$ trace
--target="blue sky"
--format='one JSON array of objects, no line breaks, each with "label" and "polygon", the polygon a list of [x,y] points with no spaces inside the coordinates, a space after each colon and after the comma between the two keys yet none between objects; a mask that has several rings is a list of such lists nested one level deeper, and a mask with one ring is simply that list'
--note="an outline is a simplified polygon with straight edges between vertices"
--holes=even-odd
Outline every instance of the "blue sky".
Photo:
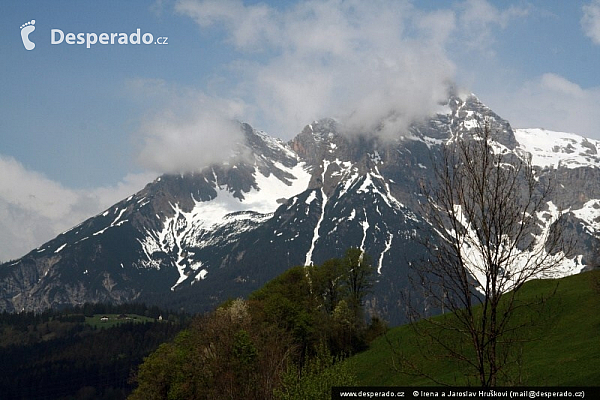
[{"label": "blue sky", "polygon": [[[0,179],[0,261],[18,256],[139,189],[161,173],[187,171],[224,157],[237,138],[230,120],[243,120],[277,138],[290,139],[312,120],[330,116],[346,121],[351,130],[366,130],[392,112],[400,118],[389,121],[390,135],[434,110],[451,82],[463,93],[472,92],[515,127],[541,127],[600,139],[600,1],[508,1],[465,0],[449,1],[351,0],[266,2],[233,0],[69,1],[22,1],[5,1],[0,4]],[[95,45],[51,43],[51,29],[59,29],[64,33],[134,33],[137,29],[156,38],[168,37],[167,44]],[[33,19],[35,28],[28,36],[36,48],[25,50],[20,27]]]}]

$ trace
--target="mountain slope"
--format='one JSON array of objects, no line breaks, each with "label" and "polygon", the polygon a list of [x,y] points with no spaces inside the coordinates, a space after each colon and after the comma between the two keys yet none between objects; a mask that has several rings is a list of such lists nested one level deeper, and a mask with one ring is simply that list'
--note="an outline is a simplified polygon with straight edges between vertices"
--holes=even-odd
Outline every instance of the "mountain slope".
[{"label": "mountain slope", "polygon": [[[597,233],[600,211],[600,162],[597,155],[599,143],[572,135],[530,130],[513,131],[509,124],[472,96],[464,100],[454,97],[434,116],[417,124],[394,140],[382,140],[373,133],[352,136],[342,134],[336,120],[326,119],[307,125],[291,142],[285,143],[242,123],[245,138],[228,161],[192,174],[161,176],[142,190],[36,249],[20,259],[0,266],[0,310],[37,310],[88,301],[144,301],[168,307],[182,307],[189,311],[207,310],[230,297],[244,296],[293,265],[316,263],[341,255],[349,246],[359,247],[372,255],[377,273],[377,283],[367,305],[394,323],[402,322],[403,316],[400,293],[408,289],[409,265],[423,257],[418,238],[434,235],[419,214],[420,186],[432,180],[432,162],[446,141],[457,136],[468,135],[484,120],[489,121],[500,146],[525,158],[530,154],[539,174],[550,174],[558,183],[547,212],[555,205],[566,212],[570,234],[578,237],[577,256],[566,263],[561,275],[575,273],[594,265],[598,244]],[[553,146],[544,135],[556,138]]]}]

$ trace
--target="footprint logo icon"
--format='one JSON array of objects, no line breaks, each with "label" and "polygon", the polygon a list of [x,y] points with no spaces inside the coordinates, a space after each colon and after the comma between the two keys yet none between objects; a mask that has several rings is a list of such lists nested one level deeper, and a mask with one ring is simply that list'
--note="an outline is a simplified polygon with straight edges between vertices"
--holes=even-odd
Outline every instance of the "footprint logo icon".
[{"label": "footprint logo icon", "polygon": [[29,38],[29,34],[35,30],[35,20],[32,20],[22,25],[21,26],[21,35],[23,43],[24,46],[26,50],[33,50],[35,47],[35,43],[32,42]]}]

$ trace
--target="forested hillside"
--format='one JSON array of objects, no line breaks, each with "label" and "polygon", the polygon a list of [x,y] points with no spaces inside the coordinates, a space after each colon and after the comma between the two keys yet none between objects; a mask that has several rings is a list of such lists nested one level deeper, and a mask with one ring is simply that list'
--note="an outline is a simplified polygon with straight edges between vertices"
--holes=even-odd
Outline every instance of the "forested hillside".
[{"label": "forested hillside", "polygon": [[172,339],[186,324],[185,315],[169,314],[155,307],[149,308],[141,304],[119,306],[100,304],[86,306],[60,311],[48,311],[38,314],[30,312],[16,314],[0,313],[0,391],[2,399],[124,399],[132,389],[131,375],[146,356],[164,342]]}]

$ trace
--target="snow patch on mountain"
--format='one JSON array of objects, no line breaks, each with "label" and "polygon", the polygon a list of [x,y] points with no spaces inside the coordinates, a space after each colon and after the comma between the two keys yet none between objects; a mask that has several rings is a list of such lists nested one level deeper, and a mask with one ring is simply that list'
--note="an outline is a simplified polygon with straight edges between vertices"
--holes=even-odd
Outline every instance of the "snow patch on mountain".
[{"label": "snow patch on mountain", "polygon": [[[503,282],[498,290],[505,293],[514,289],[516,285],[530,279],[537,279],[560,278],[579,273],[587,266],[582,263],[582,257],[566,258],[562,251],[555,254],[547,254],[545,247],[546,243],[542,235],[536,243],[534,247],[528,250],[517,251],[514,242],[507,237],[503,238],[498,252],[502,258],[508,260],[505,264],[507,268],[501,272],[502,276],[498,282]],[[462,239],[460,251],[466,268],[476,280],[476,289],[483,293],[488,284],[488,277],[484,253],[487,246],[479,241],[479,236],[475,231],[464,214],[460,205],[455,205],[455,210],[459,223],[466,229]],[[539,212],[538,219],[544,222],[546,229],[559,218],[560,213],[557,207],[548,201],[549,211]],[[447,231],[450,235],[455,236],[455,231]]]},{"label": "snow patch on mountain", "polygon": [[365,249],[365,243],[367,236],[367,232],[370,226],[367,215],[366,210],[363,209],[363,214],[365,218],[365,220],[360,222],[360,224],[363,230],[363,237],[360,245],[360,249],[363,254],[366,250]]},{"label": "snow patch on mountain", "polygon": [[[321,204],[321,211],[319,219],[316,225],[314,230],[310,248],[306,255],[305,264],[303,265],[313,265],[312,255],[315,248],[316,243],[319,238],[319,231],[325,215],[325,208],[328,200],[324,190],[321,187],[321,195],[322,199]],[[330,162],[326,160],[323,160],[323,170],[321,178],[323,183],[325,181],[325,175],[330,164]]]},{"label": "snow patch on mountain", "polygon": [[583,205],[583,207],[577,210],[570,211],[578,218],[582,220],[587,222],[588,225],[584,225],[585,229],[591,234],[595,236],[600,230],[600,200],[590,200]]},{"label": "snow patch on mountain", "polygon": [[560,167],[571,168],[577,168],[585,166],[590,166],[598,168],[600,165],[600,141],[585,138],[576,134],[561,132],[550,131],[543,129],[514,129],[516,139],[519,143],[521,149],[531,154],[532,158],[531,162],[535,166],[543,168],[556,168]]},{"label": "snow patch on mountain", "polygon": [[[257,167],[253,176],[257,186],[246,193],[241,201],[224,185],[219,184],[215,174],[216,197],[209,201],[199,201],[191,194],[194,205],[190,211],[185,211],[176,204],[170,204],[174,214],[164,220],[162,230],[155,232],[146,231],[146,235],[142,240],[138,239],[148,260],[147,266],[159,266],[152,261],[156,252],[176,255],[175,265],[179,273],[179,278],[171,288],[173,290],[193,274],[196,281],[206,278],[209,269],[203,263],[193,259],[189,248],[201,248],[209,244],[211,237],[207,233],[226,225],[235,225],[234,231],[236,236],[271,217],[279,205],[278,200],[290,198],[306,189],[311,178],[305,163],[298,163],[292,167],[287,167],[278,162],[274,162],[274,167],[293,177],[287,183],[270,173],[262,174]],[[227,241],[227,237],[222,237],[218,240]]]},{"label": "snow patch on mountain", "polygon": [[390,250],[394,236],[392,233],[388,233],[385,244],[385,248],[383,252],[381,254],[378,263],[377,272],[380,276],[383,264],[383,260],[385,256],[386,253]]}]

